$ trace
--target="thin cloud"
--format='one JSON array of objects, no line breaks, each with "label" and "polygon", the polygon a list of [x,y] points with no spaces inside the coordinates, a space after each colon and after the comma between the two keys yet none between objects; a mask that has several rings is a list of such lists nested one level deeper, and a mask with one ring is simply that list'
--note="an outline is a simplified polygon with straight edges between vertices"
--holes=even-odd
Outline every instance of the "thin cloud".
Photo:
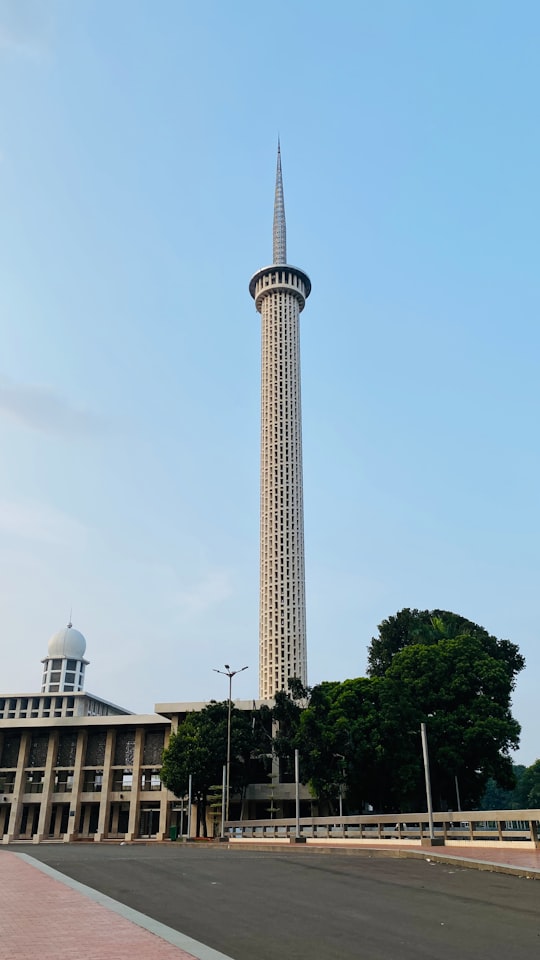
[{"label": "thin cloud", "polygon": [[31,59],[40,59],[43,54],[39,45],[27,38],[18,37],[3,24],[0,23],[0,49],[8,52],[17,56],[22,56]]},{"label": "thin cloud", "polygon": [[76,408],[68,400],[47,387],[38,385],[18,384],[0,378],[0,415],[15,421],[31,429],[44,433],[72,438],[93,435],[102,431],[103,425],[100,419],[94,413]]},{"label": "thin cloud", "polygon": [[77,520],[65,513],[47,504],[34,501],[0,499],[0,531],[3,536],[7,536],[61,546],[68,546],[74,543],[81,543],[86,536],[86,528]]},{"label": "thin cloud", "polygon": [[0,50],[10,55],[36,61],[46,60],[50,56],[51,38],[54,27],[57,6],[54,0],[45,3],[40,0],[0,0]]},{"label": "thin cloud", "polygon": [[176,592],[175,605],[182,615],[191,618],[200,616],[212,608],[226,601],[233,593],[230,574],[224,570],[209,571],[196,582]]}]

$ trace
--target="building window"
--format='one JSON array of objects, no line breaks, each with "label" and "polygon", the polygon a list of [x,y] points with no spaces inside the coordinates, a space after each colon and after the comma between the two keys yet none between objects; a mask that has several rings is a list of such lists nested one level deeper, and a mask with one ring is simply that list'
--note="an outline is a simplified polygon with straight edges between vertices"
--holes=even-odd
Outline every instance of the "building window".
[{"label": "building window", "polygon": [[161,789],[161,784],[160,773],[158,769],[146,769],[141,772],[141,790],[145,791],[152,790],[152,791]]},{"label": "building window", "polygon": [[44,770],[34,770],[30,771],[27,771],[25,779],[24,790],[25,793],[39,793],[43,792],[43,786],[45,773]]},{"label": "building window", "polygon": [[48,734],[42,735],[34,734],[32,737],[28,763],[28,767],[36,767],[45,766],[47,759],[48,739],[49,741]]},{"label": "building window", "polygon": [[132,770],[113,770],[112,791],[115,792],[127,792],[131,791],[133,782],[133,775]]},{"label": "building window", "polygon": [[105,757],[106,739],[106,735],[105,731],[93,731],[88,734],[85,759],[85,766],[99,766],[104,763]]},{"label": "building window", "polygon": [[65,770],[61,771],[57,771],[55,775],[54,788],[54,793],[67,793],[72,791],[73,785],[74,774],[73,770]]},{"label": "building window", "polygon": [[77,732],[62,732],[59,737],[56,761],[55,766],[62,767],[71,767],[75,765],[76,750],[77,744]]},{"label": "building window", "polygon": [[164,733],[161,731],[146,731],[145,735],[143,753],[143,765],[155,765],[161,763],[164,744]]},{"label": "building window", "polygon": [[103,770],[84,770],[83,788],[83,792],[101,792],[103,785]]},{"label": "building window", "polygon": [[6,794],[13,793],[14,787],[15,775],[15,771],[11,772],[0,772],[0,794]]},{"label": "building window", "polygon": [[134,757],[135,743],[135,729],[123,731],[117,731],[114,754],[114,765],[132,766]]}]

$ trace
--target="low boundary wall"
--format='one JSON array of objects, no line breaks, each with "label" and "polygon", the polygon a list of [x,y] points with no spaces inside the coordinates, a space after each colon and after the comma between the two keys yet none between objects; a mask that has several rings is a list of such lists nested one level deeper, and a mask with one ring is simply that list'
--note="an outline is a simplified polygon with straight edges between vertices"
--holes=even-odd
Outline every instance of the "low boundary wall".
[{"label": "low boundary wall", "polygon": [[[362,843],[377,843],[396,840],[420,844],[431,839],[427,811],[406,814],[360,815],[338,817],[295,818],[225,822],[224,833],[226,838],[232,840],[268,840],[289,842],[298,839],[305,841],[335,841],[352,840]],[[515,810],[443,812],[433,813],[434,838],[438,843],[462,845],[468,842],[479,843],[485,846],[497,846],[502,843],[511,843],[540,849],[540,809],[530,810]]]}]

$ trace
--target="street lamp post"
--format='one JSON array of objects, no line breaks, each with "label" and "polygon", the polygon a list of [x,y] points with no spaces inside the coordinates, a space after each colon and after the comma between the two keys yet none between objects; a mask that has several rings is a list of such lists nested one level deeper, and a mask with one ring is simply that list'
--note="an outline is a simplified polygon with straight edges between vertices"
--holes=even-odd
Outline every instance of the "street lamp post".
[{"label": "street lamp post", "polygon": [[428,747],[427,741],[426,722],[421,722],[421,734],[423,754],[427,802],[429,826],[429,832],[430,840],[433,841],[434,837],[434,827],[432,801],[431,788]]},{"label": "street lamp post", "polygon": [[229,816],[229,801],[230,779],[230,764],[231,742],[231,721],[232,699],[232,680],[235,675],[249,668],[245,666],[237,670],[232,670],[228,664],[225,664],[225,670],[221,670],[214,668],[214,672],[217,672],[228,677],[229,681],[228,710],[227,741],[226,781],[225,788],[225,818],[228,822]]},{"label": "street lamp post", "polygon": [[338,753],[334,753],[333,756],[339,760],[341,768],[340,772],[339,789],[339,816],[342,836],[345,836],[345,829],[343,821],[343,787],[345,760],[345,756]]}]

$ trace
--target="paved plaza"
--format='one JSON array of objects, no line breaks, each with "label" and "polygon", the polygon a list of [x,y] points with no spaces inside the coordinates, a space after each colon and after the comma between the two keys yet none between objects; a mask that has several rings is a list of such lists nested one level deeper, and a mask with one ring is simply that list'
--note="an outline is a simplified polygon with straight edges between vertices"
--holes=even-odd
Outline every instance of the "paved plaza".
[{"label": "paved plaza", "polygon": [[[90,890],[80,890],[78,884],[66,883],[67,878],[55,877],[56,872],[24,854],[2,852],[0,862],[0,959],[6,960],[104,960],[178,960],[228,960],[223,955],[196,944],[142,915],[135,918],[135,912],[107,902],[109,898],[97,896]],[[185,942],[197,952],[191,953],[175,944]]]},{"label": "paved plaza", "polygon": [[533,851],[516,851],[524,862],[514,865],[523,875],[510,876],[497,872],[495,850],[485,850],[484,870],[470,869],[455,848],[438,863],[435,850],[415,859],[400,858],[398,849],[350,852],[291,848],[263,851],[212,844],[169,844],[159,845],[29,844],[0,849],[0,960],[119,960],[136,957],[146,960],[335,960],[419,960],[482,960],[527,960],[537,955],[540,943],[540,883],[525,877],[540,874],[539,855]]}]

